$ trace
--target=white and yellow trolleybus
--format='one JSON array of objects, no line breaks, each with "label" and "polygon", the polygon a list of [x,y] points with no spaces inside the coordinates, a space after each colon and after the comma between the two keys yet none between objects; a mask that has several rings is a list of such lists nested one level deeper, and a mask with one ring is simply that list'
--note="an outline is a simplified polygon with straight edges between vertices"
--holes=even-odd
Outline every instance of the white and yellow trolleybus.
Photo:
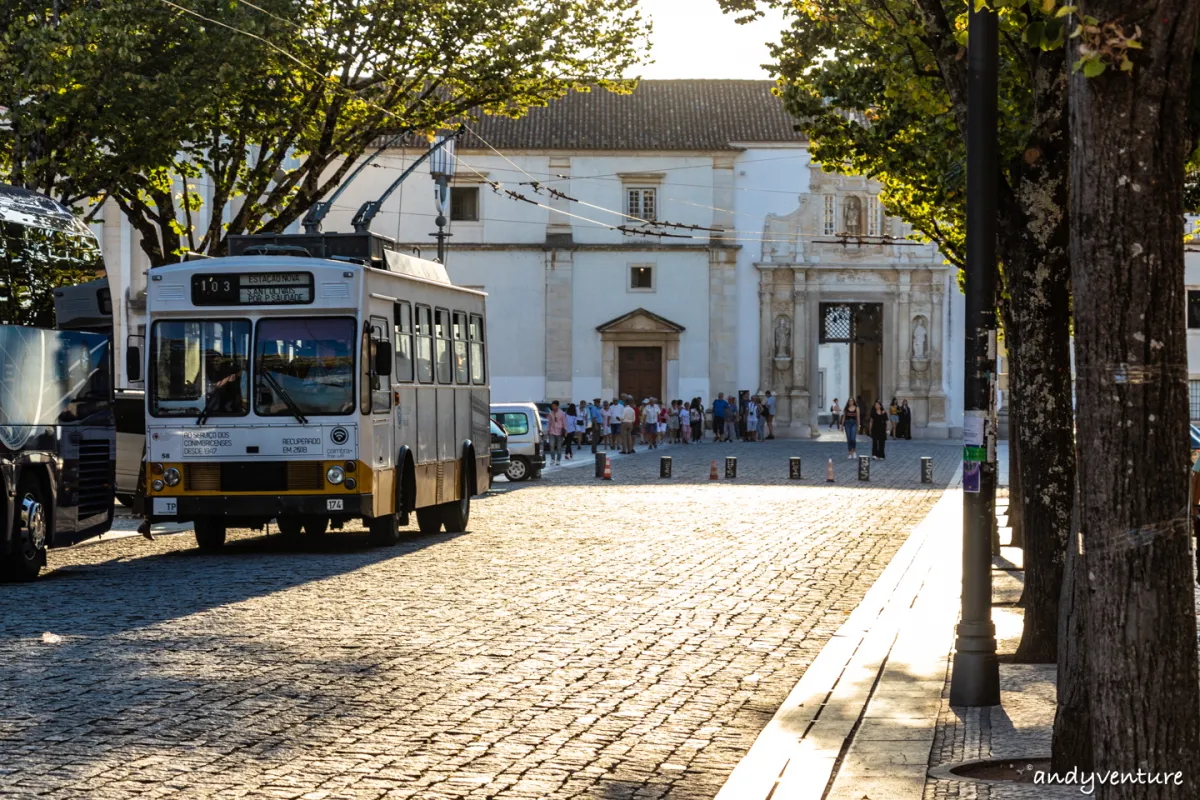
[{"label": "white and yellow trolleybus", "polygon": [[413,513],[422,533],[467,529],[471,497],[489,488],[490,427],[484,293],[452,285],[442,265],[390,251],[359,262],[306,256],[301,248],[265,247],[250,255],[191,261],[151,270],[147,296],[148,334],[143,358],[146,380],[146,510],[152,521],[192,521],[201,550],[221,549],[229,527],[260,528],[274,519],[284,535],[316,535],[361,518],[375,544],[394,544]]}]

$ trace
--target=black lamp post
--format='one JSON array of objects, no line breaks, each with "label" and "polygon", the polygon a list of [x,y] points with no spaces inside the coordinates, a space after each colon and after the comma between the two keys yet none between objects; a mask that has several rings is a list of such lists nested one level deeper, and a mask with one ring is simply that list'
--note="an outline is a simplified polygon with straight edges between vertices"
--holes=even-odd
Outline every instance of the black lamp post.
[{"label": "black lamp post", "polygon": [[445,264],[445,242],[453,235],[443,231],[448,222],[447,217],[449,194],[449,184],[454,177],[456,168],[456,161],[454,152],[456,135],[455,134],[440,135],[430,156],[430,174],[435,183],[435,201],[438,214],[434,221],[438,229],[437,233],[431,234],[437,241],[437,258],[440,263]]},{"label": "black lamp post", "polygon": [[998,27],[996,10],[971,4],[968,35],[967,219],[965,301],[965,398],[963,482],[964,487],[962,605],[957,631],[950,692],[950,705],[976,707],[1000,704],[1000,696],[995,631],[991,616],[991,533],[994,516],[995,466],[990,409],[996,377],[995,340],[997,209],[999,167],[998,128]]}]

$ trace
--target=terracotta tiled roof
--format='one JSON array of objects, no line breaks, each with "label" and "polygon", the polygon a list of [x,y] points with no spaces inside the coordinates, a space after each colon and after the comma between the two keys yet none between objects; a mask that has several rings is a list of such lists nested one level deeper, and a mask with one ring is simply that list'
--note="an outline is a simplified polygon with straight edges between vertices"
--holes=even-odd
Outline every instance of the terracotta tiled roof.
[{"label": "terracotta tiled roof", "polygon": [[[573,92],[543,108],[533,109],[518,120],[486,115],[470,126],[495,147],[502,150],[542,149],[583,150],[729,150],[735,142],[799,142],[805,138],[793,128],[797,121],[787,113],[780,99],[772,95],[773,82],[764,80],[642,80],[631,95],[618,95],[599,88],[585,93]],[[485,146],[468,132],[459,147],[473,149]]]}]

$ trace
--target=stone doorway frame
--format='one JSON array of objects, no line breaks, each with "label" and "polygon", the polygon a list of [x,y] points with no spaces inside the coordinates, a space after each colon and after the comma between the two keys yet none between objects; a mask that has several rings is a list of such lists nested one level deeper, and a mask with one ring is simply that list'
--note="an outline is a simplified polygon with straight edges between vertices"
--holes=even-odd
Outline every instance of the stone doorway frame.
[{"label": "stone doorway frame", "polygon": [[[662,349],[661,370],[661,385],[663,394],[670,396],[677,394],[679,373],[679,335],[687,329],[683,326],[640,307],[621,316],[597,326],[601,341],[601,397],[606,400],[615,397],[618,391],[619,347],[658,347]],[[671,397],[658,398],[661,402]]]}]

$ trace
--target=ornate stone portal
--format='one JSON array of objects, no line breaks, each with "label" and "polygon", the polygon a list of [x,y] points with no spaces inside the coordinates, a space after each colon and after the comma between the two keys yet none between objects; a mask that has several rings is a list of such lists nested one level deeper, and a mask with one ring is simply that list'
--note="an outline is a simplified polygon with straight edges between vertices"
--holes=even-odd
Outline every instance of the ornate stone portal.
[{"label": "ornate stone portal", "polygon": [[[776,435],[798,437],[818,436],[820,417],[833,401],[824,378],[829,365],[848,363],[839,348],[847,349],[851,393],[871,393],[887,403],[891,397],[908,401],[913,411],[913,436],[946,437],[948,339],[945,320],[947,292],[954,291],[951,272],[934,247],[902,239],[908,232],[898,221],[885,218],[878,207],[877,186],[863,178],[826,173],[813,166],[811,193],[801,196],[798,208],[788,216],[767,216],[759,272],[760,330],[760,393],[769,390],[778,397]],[[844,317],[848,329],[845,336],[824,329]],[[836,317],[821,317],[832,309],[843,309]],[[868,405],[877,398],[863,397]]]}]

